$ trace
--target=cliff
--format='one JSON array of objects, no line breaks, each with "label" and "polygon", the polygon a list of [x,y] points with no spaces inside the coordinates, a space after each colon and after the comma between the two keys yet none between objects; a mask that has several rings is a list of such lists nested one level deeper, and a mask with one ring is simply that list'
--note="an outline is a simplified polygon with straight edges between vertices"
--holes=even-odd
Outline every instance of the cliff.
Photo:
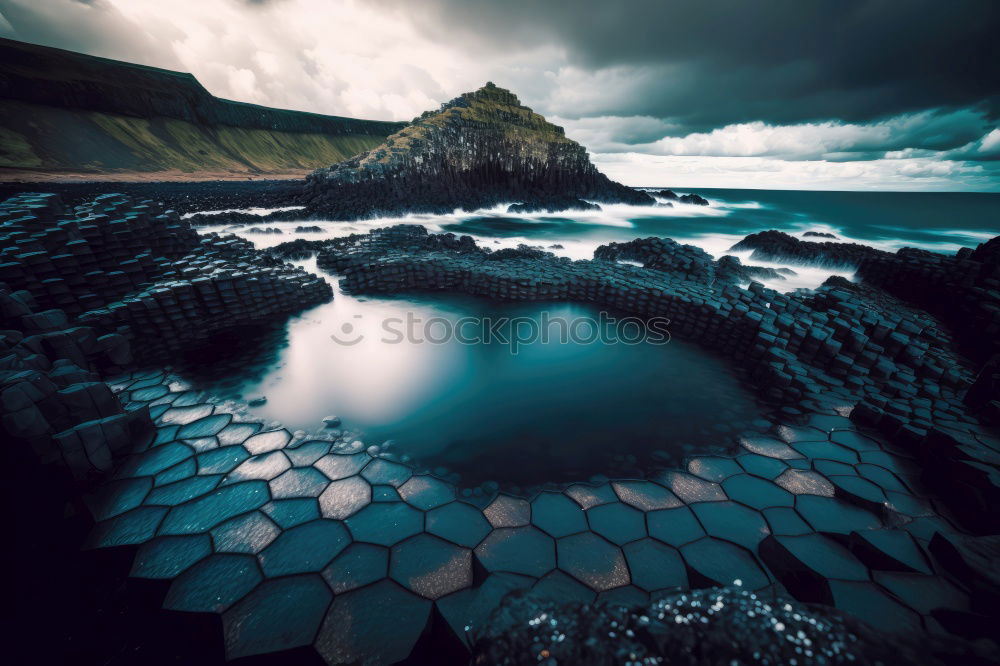
[{"label": "cliff", "polygon": [[586,201],[652,205],[651,196],[610,180],[598,171],[581,145],[566,137],[562,129],[521,104],[515,95],[488,82],[484,87],[448,102],[435,112],[427,112],[370,151],[309,175],[302,201],[314,211],[338,219],[367,218],[411,212],[445,213],[460,208],[470,210],[505,203],[526,205],[534,209],[559,210],[587,206]]},{"label": "cliff", "polygon": [[193,75],[7,40],[0,40],[0,168],[24,170],[100,172],[121,171],[155,171],[261,173],[304,171],[347,158],[379,144],[385,137],[403,127],[404,123],[363,120],[271,108],[221,99],[210,94]]}]

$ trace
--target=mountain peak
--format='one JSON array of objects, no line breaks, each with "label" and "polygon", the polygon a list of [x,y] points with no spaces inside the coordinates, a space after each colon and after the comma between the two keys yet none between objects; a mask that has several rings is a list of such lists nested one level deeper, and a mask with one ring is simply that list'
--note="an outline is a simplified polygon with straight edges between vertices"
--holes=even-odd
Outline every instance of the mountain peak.
[{"label": "mountain peak", "polygon": [[488,82],[482,88],[462,94],[433,111],[426,112],[372,150],[308,176],[304,200],[316,212],[342,219],[385,216],[411,212],[445,213],[460,208],[470,210],[505,203],[525,203],[549,208],[567,204],[586,206],[582,200],[652,204],[650,196],[609,180],[593,166],[583,146],[565,136],[564,130],[522,104],[515,94]]}]

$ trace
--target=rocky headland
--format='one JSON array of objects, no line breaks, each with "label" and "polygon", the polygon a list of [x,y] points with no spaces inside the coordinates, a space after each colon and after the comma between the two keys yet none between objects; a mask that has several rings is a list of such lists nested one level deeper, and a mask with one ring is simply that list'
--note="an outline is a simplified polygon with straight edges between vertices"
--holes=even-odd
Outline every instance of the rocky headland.
[{"label": "rocky headland", "polygon": [[515,95],[490,83],[477,90],[460,96],[442,106],[440,110],[423,114],[372,150],[309,175],[301,201],[311,210],[336,220],[393,216],[408,213],[449,213],[457,209],[471,210],[503,204],[517,204],[516,210],[562,210],[593,207],[592,202],[625,203],[651,206],[655,201],[647,194],[612,181],[595,168],[583,147],[565,136],[564,130],[522,105]]}]

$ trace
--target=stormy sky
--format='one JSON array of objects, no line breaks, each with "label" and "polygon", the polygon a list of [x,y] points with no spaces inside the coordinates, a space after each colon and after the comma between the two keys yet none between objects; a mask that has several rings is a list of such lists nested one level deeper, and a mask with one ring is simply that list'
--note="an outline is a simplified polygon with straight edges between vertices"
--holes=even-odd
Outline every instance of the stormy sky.
[{"label": "stormy sky", "polygon": [[48,0],[0,0],[0,36],[194,73],[211,92],[222,97],[280,107],[367,118],[408,119],[488,80],[513,90],[525,103],[567,129],[568,135],[586,145],[601,170],[631,185],[821,189],[952,190],[1000,190],[1000,2],[993,0],[625,0]]}]

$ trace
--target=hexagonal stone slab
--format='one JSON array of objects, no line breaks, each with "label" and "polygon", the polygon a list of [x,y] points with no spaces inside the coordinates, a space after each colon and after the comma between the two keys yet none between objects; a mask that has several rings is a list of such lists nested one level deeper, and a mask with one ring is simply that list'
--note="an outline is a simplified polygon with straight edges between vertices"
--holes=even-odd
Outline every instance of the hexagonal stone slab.
[{"label": "hexagonal stone slab", "polygon": [[331,482],[328,478],[319,471],[311,467],[289,469],[270,481],[269,485],[272,497],[276,499],[283,499],[297,497],[319,497]]},{"label": "hexagonal stone slab", "polygon": [[614,491],[609,484],[603,484],[598,486],[594,486],[587,484],[574,484],[565,489],[565,494],[578,503],[584,510],[602,504],[619,500]]},{"label": "hexagonal stone slab", "polygon": [[324,617],[333,595],[323,579],[318,574],[308,574],[263,581],[261,585],[225,612],[222,616],[227,658],[231,659],[284,650],[311,644]]},{"label": "hexagonal stone slab", "polygon": [[153,537],[168,512],[167,507],[138,507],[123,514],[98,524],[87,538],[87,547],[110,547],[135,544],[147,541]]},{"label": "hexagonal stone slab", "polygon": [[769,507],[786,506],[792,506],[794,502],[793,494],[769,481],[746,474],[731,476],[722,482],[722,486],[729,498],[733,500],[759,510]]},{"label": "hexagonal stone slab", "polygon": [[255,558],[249,555],[225,554],[214,554],[192,566],[173,581],[169,589],[163,605],[167,609],[180,611],[221,613],[248,594],[263,578]]},{"label": "hexagonal stone slab", "polygon": [[854,451],[831,442],[803,442],[792,444],[793,447],[807,458],[812,459],[825,459],[852,465],[858,462],[857,454]]},{"label": "hexagonal stone slab", "polygon": [[394,462],[381,458],[377,458],[368,463],[361,473],[364,478],[374,485],[391,485],[397,488],[407,481],[412,475],[412,469],[403,464]]},{"label": "hexagonal stone slab", "polygon": [[645,591],[651,591],[677,587],[688,587],[688,579],[684,562],[677,550],[654,539],[647,538],[624,545],[623,549],[631,574],[632,583]]},{"label": "hexagonal stone slab", "polygon": [[649,512],[646,516],[650,536],[672,546],[679,546],[703,537],[706,533],[689,507],[680,507],[676,509]]},{"label": "hexagonal stone slab", "polygon": [[211,539],[205,533],[200,535],[160,537],[143,545],[139,550],[134,560],[130,575],[139,578],[162,579],[173,578],[198,561],[208,556],[212,551]]},{"label": "hexagonal stone slab", "polygon": [[262,571],[269,577],[273,577],[300,573],[319,572],[331,562],[350,542],[351,537],[344,525],[338,521],[319,519],[287,529],[259,554]]},{"label": "hexagonal stone slab", "polygon": [[463,502],[455,501],[432,510],[426,514],[426,531],[457,544],[472,548],[479,544],[492,528],[480,510]]},{"label": "hexagonal stone slab", "polygon": [[816,531],[836,533],[847,535],[856,530],[876,529],[882,526],[880,520],[873,514],[860,508],[851,505],[837,498],[825,497],[810,495],[799,495],[796,499],[796,510]]},{"label": "hexagonal stone slab", "polygon": [[890,571],[915,572],[932,574],[925,554],[910,534],[904,530],[894,529],[878,529],[852,532],[850,536],[850,550],[871,569]]},{"label": "hexagonal stone slab", "polygon": [[835,489],[835,496],[863,508],[873,511],[879,511],[887,501],[885,493],[875,484],[858,476],[831,476],[827,479],[832,483]]},{"label": "hexagonal stone slab", "polygon": [[242,446],[227,446],[199,454],[196,459],[199,472],[203,474],[226,474],[234,469],[251,456]]},{"label": "hexagonal stone slab", "polygon": [[281,528],[289,528],[320,517],[320,513],[318,501],[312,498],[290,498],[292,499],[274,500],[264,505],[261,509],[266,514]]},{"label": "hexagonal stone slab", "polygon": [[475,555],[486,570],[492,572],[502,571],[540,577],[554,568],[556,564],[554,540],[533,526],[511,528],[496,528],[475,550]]},{"label": "hexagonal stone slab", "polygon": [[775,483],[790,493],[798,495],[808,494],[831,497],[834,495],[834,488],[827,478],[820,473],[809,470],[787,469],[776,478]]},{"label": "hexagonal stone slab", "polygon": [[225,446],[242,444],[246,439],[260,431],[261,425],[257,423],[231,423],[216,434],[221,446]]},{"label": "hexagonal stone slab", "polygon": [[941,577],[914,573],[892,572],[878,571],[873,574],[874,580],[911,608],[922,614],[928,615],[936,609],[956,610],[965,612],[969,611],[970,603],[968,595]]},{"label": "hexagonal stone slab", "polygon": [[387,577],[390,551],[386,547],[363,543],[352,543],[326,567],[322,573],[336,595],[368,584]]},{"label": "hexagonal stone slab", "polygon": [[628,567],[621,549],[592,533],[583,533],[562,538],[556,541],[558,567],[596,592],[629,584],[630,580]]},{"label": "hexagonal stone slab", "polygon": [[195,405],[179,407],[171,407],[165,410],[158,420],[159,424],[167,425],[171,424],[178,425],[183,425],[191,423],[212,414],[214,407],[210,404],[195,404]]},{"label": "hexagonal stone slab", "polygon": [[[406,590],[390,579],[337,596],[324,620],[315,644],[317,650],[327,662],[332,664],[355,663],[388,664],[402,661],[408,657],[429,620],[432,603]],[[385,623],[391,617],[391,625]]]},{"label": "hexagonal stone slab", "polygon": [[616,481],[611,484],[615,492],[621,501],[643,512],[678,507],[683,504],[674,494],[660,485],[649,481]]},{"label": "hexagonal stone slab", "polygon": [[472,550],[460,547],[428,534],[420,534],[397,545],[392,550],[389,573],[392,578],[414,593],[433,600],[472,585]]},{"label": "hexagonal stone slab", "polygon": [[206,417],[185,425],[180,428],[177,437],[180,439],[187,439],[214,436],[229,424],[232,419],[232,414],[220,413]]},{"label": "hexagonal stone slab", "polygon": [[319,504],[323,517],[342,520],[350,517],[372,502],[372,489],[368,482],[360,476],[355,476],[330,482],[326,489],[319,497]]},{"label": "hexagonal stone slab", "polygon": [[558,492],[542,492],[531,502],[531,511],[532,523],[547,533],[556,538],[583,531],[587,529],[587,522],[586,517],[579,505],[573,500]]},{"label": "hexagonal stone slab", "polygon": [[270,500],[267,484],[263,481],[249,481],[219,488],[209,495],[203,496],[181,505],[172,508],[160,527],[160,534],[186,534],[207,531],[230,518],[263,506]]},{"label": "hexagonal stone slab", "polygon": [[332,453],[321,458],[315,462],[314,466],[332,480],[338,480],[358,474],[372,459],[366,452],[348,455]]},{"label": "hexagonal stone slab", "polygon": [[597,506],[587,511],[588,520],[592,530],[598,534],[619,545],[642,538],[647,535],[644,514],[636,509],[619,502]]},{"label": "hexagonal stone slab", "polygon": [[887,593],[872,582],[844,581],[830,580],[829,584],[836,608],[856,616],[880,630],[895,633],[912,634],[922,631],[919,615],[914,611],[890,597]]},{"label": "hexagonal stone slab", "polygon": [[214,547],[217,552],[223,552],[257,554],[270,544],[282,532],[276,523],[259,511],[254,511],[231,519],[214,528],[211,532]]},{"label": "hexagonal stone slab", "polygon": [[753,453],[747,453],[736,456],[736,461],[746,472],[765,479],[773,480],[788,468],[788,465],[780,459],[768,457]]},{"label": "hexagonal stone slab", "polygon": [[551,572],[535,583],[531,591],[532,596],[566,602],[592,603],[596,598],[596,592],[592,589],[561,570],[557,569]]},{"label": "hexagonal stone slab", "polygon": [[733,459],[724,457],[707,456],[692,459],[688,463],[687,468],[689,473],[707,481],[714,482],[720,482],[732,474],[736,474],[741,472],[741,468]]},{"label": "hexagonal stone slab", "polygon": [[742,447],[748,451],[762,456],[784,460],[790,460],[804,458],[802,454],[791,447],[786,443],[776,439],[762,436],[748,436],[740,438],[739,442]]},{"label": "hexagonal stone slab", "polygon": [[530,506],[527,501],[522,499],[500,494],[484,509],[484,515],[494,528],[511,527],[519,527],[528,525],[531,520]]},{"label": "hexagonal stone slab", "polygon": [[223,483],[227,484],[254,479],[268,481],[276,477],[291,468],[291,463],[282,451],[275,451],[251,457],[246,460],[229,473]]},{"label": "hexagonal stone slab", "polygon": [[770,536],[761,543],[759,550],[760,557],[776,577],[782,582],[795,598],[803,601],[832,604],[833,596],[828,584],[829,579],[864,581],[869,579],[867,568],[845,548],[836,542],[822,535],[814,533],[800,536]]},{"label": "hexagonal stone slab", "polygon": [[153,489],[143,502],[147,505],[153,505],[174,506],[206,494],[215,489],[223,479],[222,475],[208,475],[204,476],[196,476],[172,483]]},{"label": "hexagonal stone slab", "polygon": [[349,518],[346,522],[355,540],[387,546],[391,546],[411,536],[423,531],[424,518],[423,513],[402,502],[376,503],[370,504]]},{"label": "hexagonal stone slab", "polygon": [[697,476],[680,472],[668,471],[656,477],[658,481],[668,488],[685,503],[723,501],[727,499],[726,494],[717,483],[707,481]]},{"label": "hexagonal stone slab", "polygon": [[711,537],[706,537],[679,548],[690,572],[696,577],[691,582],[696,586],[731,585],[738,580],[742,586],[755,590],[770,584],[770,580],[749,551],[732,543]]},{"label": "hexagonal stone slab", "polygon": [[398,491],[403,500],[415,507],[422,510],[428,510],[446,503],[455,498],[454,488],[449,484],[435,477],[427,475],[415,475],[398,487]]},{"label": "hexagonal stone slab", "polygon": [[721,502],[691,504],[691,508],[709,535],[726,539],[749,549],[753,550],[761,540],[770,534],[769,528],[760,513],[735,502]]},{"label": "hexagonal stone slab", "polygon": [[143,500],[153,487],[153,479],[149,477],[130,478],[110,482],[98,490],[93,497],[87,498],[87,503],[95,519],[101,521],[124,513],[142,504]]},{"label": "hexagonal stone slab", "polygon": [[778,535],[788,535],[790,536],[813,533],[812,529],[798,514],[793,507],[774,507],[765,509],[762,512],[767,522],[772,533]]},{"label": "hexagonal stone slab", "polygon": [[305,442],[298,446],[286,448],[284,452],[295,467],[304,467],[311,466],[317,461],[328,453],[331,443],[327,441],[312,441]]},{"label": "hexagonal stone slab", "polygon": [[291,435],[287,430],[281,429],[255,434],[248,438],[243,442],[243,446],[253,455],[258,455],[284,448],[288,444],[291,439]]}]

